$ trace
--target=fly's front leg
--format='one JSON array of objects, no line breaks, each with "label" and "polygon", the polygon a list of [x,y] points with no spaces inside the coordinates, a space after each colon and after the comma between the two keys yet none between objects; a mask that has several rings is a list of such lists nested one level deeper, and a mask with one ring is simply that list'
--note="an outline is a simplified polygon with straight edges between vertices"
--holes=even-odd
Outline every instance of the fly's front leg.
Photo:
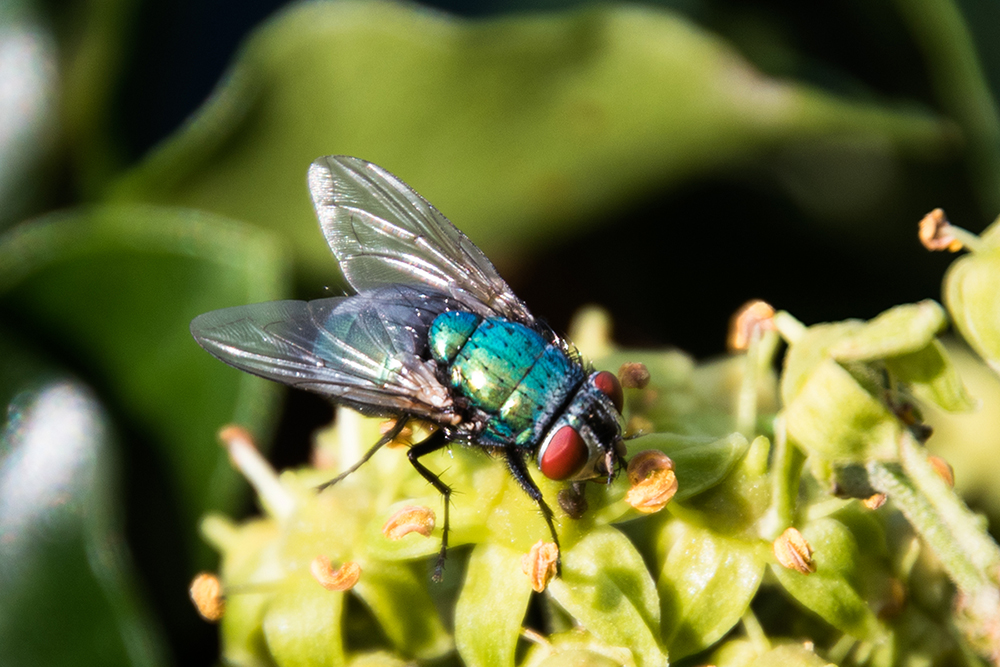
[{"label": "fly's front leg", "polygon": [[561,549],[553,518],[553,512],[545,502],[541,492],[529,474],[521,451],[516,447],[507,447],[504,451],[507,464],[513,476],[530,498],[536,502],[549,528],[553,542],[559,550],[556,565],[557,576],[561,576]]},{"label": "fly's front leg", "polygon": [[366,453],[360,460],[347,470],[336,477],[318,486],[316,490],[319,492],[327,488],[336,484],[355,471],[362,465],[368,461],[381,447],[392,441],[398,436],[409,421],[409,415],[403,415],[397,419],[395,425],[380,438]]},{"label": "fly's front leg", "polygon": [[448,542],[450,498],[452,488],[442,482],[439,476],[432,472],[417,460],[425,455],[446,447],[448,443],[442,430],[439,430],[423,441],[411,447],[408,452],[408,459],[417,472],[442,494],[444,502],[444,521],[442,535],[442,544],[432,577],[436,583],[442,580]]}]

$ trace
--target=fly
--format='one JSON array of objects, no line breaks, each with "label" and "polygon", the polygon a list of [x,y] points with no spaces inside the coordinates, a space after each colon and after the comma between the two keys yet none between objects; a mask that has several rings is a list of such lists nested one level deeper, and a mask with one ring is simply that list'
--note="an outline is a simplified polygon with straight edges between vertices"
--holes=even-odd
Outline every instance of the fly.
[{"label": "fly", "polygon": [[355,295],[309,301],[281,301],[234,307],[202,314],[191,322],[191,332],[200,345],[223,362],[250,373],[321,394],[368,415],[393,416],[397,422],[355,465],[320,488],[339,482],[396,437],[410,418],[433,422],[439,429],[407,451],[410,464],[444,496],[444,527],[433,579],[441,579],[448,545],[450,488],[419,459],[454,442],[501,454],[516,481],[541,510],[555,544],[559,543],[552,512],[528,472],[527,459],[532,457],[545,477],[560,481],[611,480],[624,462],[622,423],[623,391],[614,374],[586,367],[570,344],[533,316],[503,280],[487,257],[435,208],[395,176],[373,164],[354,157],[330,156],[316,160],[309,169],[308,183],[323,234]]}]

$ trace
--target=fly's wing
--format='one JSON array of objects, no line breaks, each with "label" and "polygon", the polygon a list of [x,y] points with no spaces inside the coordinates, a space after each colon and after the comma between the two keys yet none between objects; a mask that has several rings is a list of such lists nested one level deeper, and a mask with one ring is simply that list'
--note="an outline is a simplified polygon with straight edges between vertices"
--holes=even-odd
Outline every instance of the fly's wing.
[{"label": "fly's wing", "polygon": [[326,156],[315,161],[309,169],[309,186],[323,232],[348,282],[359,292],[391,284],[418,284],[452,296],[466,308],[485,317],[497,315],[528,324],[535,322],[524,303],[516,297],[481,250],[429,203],[399,179],[376,165],[357,158],[342,156]]},{"label": "fly's wing", "polygon": [[332,397],[371,413],[411,413],[436,421],[449,421],[453,410],[449,391],[437,381],[433,366],[421,359],[429,325],[446,300],[424,297],[421,302],[412,298],[418,292],[397,286],[387,295],[384,290],[349,297],[302,301],[280,301],[228,308],[203,314],[191,321],[191,333],[200,345],[223,362],[253,374]]}]

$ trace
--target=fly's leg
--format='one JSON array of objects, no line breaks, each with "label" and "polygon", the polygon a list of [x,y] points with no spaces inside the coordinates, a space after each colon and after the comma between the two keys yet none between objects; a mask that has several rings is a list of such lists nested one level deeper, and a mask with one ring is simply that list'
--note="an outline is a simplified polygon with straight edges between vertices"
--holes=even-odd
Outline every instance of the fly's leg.
[{"label": "fly's leg", "polygon": [[443,431],[439,430],[423,441],[411,447],[408,452],[408,459],[418,473],[442,494],[444,502],[444,521],[442,535],[442,544],[432,576],[433,581],[438,582],[442,581],[448,543],[450,496],[452,492],[452,488],[442,482],[439,476],[432,472],[417,460],[423,456],[448,446],[448,442]]},{"label": "fly's leg", "polygon": [[336,477],[320,485],[316,488],[317,492],[321,492],[327,488],[336,484],[355,471],[365,463],[382,447],[396,438],[406,425],[409,420],[409,415],[403,415],[397,419],[395,425],[380,438],[366,453],[360,460],[347,470]]},{"label": "fly's leg", "polygon": [[553,519],[553,512],[545,502],[541,492],[529,474],[522,453],[515,447],[508,447],[504,450],[507,464],[513,476],[530,498],[536,502],[549,528],[553,541],[559,550],[559,555],[556,562],[557,576],[561,576],[561,550]]}]

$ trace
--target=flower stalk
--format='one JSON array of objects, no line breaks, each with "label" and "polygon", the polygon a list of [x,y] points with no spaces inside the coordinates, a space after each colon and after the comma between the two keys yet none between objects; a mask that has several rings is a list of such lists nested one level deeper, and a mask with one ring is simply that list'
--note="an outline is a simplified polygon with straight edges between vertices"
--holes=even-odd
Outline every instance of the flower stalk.
[{"label": "flower stalk", "polygon": [[980,517],[974,514],[940,474],[923,449],[907,430],[900,441],[900,461],[904,470],[914,485],[928,500],[936,512],[951,529],[960,548],[987,580],[993,580],[1000,569],[1000,548],[987,533]]},{"label": "flower stalk", "polygon": [[949,523],[947,518],[938,511],[935,505],[904,470],[897,465],[872,460],[867,466],[870,481],[877,490],[886,494],[903,513],[925,544],[935,555],[948,575],[963,592],[974,596],[992,584],[962,545],[955,526]]}]

